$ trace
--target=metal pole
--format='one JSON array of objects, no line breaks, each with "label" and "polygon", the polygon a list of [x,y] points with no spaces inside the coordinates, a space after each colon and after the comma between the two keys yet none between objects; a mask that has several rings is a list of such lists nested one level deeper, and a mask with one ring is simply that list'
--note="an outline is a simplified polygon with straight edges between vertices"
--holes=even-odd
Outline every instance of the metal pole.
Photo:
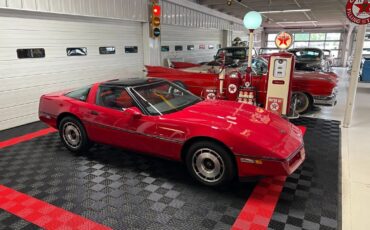
[{"label": "metal pole", "polygon": [[252,29],[250,29],[249,32],[250,32],[249,37],[249,41],[248,56],[248,69],[251,70],[252,58],[252,52],[254,44],[254,32],[253,34],[254,30]]},{"label": "metal pole", "polygon": [[362,56],[362,52],[364,41],[366,29],[366,25],[360,25],[358,27],[354,57],[352,65],[351,75],[350,78],[350,82],[346,106],[344,119],[343,126],[345,128],[349,128],[350,126],[354,110],[356,94],[358,84],[358,80],[360,67]]}]

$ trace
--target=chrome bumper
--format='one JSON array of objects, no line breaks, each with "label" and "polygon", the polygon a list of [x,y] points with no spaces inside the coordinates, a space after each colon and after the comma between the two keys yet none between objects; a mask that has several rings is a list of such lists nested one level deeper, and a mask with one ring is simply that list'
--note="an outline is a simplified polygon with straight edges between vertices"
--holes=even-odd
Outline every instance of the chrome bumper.
[{"label": "chrome bumper", "polygon": [[336,98],[336,94],[332,94],[331,96],[316,96],[312,97],[314,98],[314,105],[318,105],[331,106],[335,106],[337,102]]}]

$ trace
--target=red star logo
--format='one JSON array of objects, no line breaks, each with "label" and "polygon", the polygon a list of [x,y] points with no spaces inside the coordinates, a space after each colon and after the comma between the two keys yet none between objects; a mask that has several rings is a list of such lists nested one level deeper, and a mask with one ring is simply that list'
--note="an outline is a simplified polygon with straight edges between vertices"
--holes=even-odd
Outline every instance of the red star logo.
[{"label": "red star logo", "polygon": [[370,12],[370,3],[369,5],[368,0],[364,0],[363,3],[359,4],[355,4],[355,6],[359,8],[359,12],[358,12],[357,16],[363,13],[365,13],[369,14]]},{"label": "red star logo", "polygon": [[289,36],[286,36],[286,34],[284,34],[280,36],[279,35],[278,39],[280,43],[279,42],[279,46],[281,46],[283,44],[287,46],[288,45],[287,42],[288,41],[290,40]]}]

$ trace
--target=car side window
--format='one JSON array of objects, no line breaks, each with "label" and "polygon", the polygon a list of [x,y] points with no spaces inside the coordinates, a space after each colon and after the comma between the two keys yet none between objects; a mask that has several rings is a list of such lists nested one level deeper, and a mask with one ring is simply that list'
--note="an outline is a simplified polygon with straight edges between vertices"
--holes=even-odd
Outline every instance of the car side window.
[{"label": "car side window", "polygon": [[66,94],[65,95],[65,96],[78,100],[82,101],[86,101],[91,88],[91,86],[87,86],[89,87],[86,87],[74,90]]},{"label": "car side window", "polygon": [[118,110],[121,110],[135,106],[136,106],[135,102],[125,89],[120,87],[112,86],[100,86],[98,90],[96,100],[96,104],[105,107]]}]

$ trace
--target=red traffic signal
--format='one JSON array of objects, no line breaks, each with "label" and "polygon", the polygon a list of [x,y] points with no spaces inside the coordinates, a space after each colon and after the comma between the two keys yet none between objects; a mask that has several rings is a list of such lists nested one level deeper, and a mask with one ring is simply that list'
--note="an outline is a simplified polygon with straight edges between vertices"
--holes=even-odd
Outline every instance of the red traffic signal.
[{"label": "red traffic signal", "polygon": [[153,5],[152,12],[153,15],[159,17],[161,13],[161,7],[158,5]]}]

